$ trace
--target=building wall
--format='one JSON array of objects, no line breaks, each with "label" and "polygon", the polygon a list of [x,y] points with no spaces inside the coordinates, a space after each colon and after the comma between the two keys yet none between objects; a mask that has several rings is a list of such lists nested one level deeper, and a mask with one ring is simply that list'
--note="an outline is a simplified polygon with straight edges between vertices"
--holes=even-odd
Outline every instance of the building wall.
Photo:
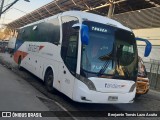
[{"label": "building wall", "polygon": [[152,46],[152,49],[150,55],[148,57],[144,57],[144,54],[145,46],[138,46],[138,53],[140,57],[142,57],[145,62],[150,62],[151,59],[160,61],[160,46]]},{"label": "building wall", "polygon": [[[151,45],[160,45],[160,28],[152,28],[148,29],[134,29],[133,31],[136,37],[139,37],[147,39],[153,44]],[[138,42],[138,45],[146,45],[142,42]]]},{"label": "building wall", "polygon": [[149,40],[152,44],[152,49],[150,55],[148,57],[144,57],[145,43],[143,42],[137,42],[138,46],[138,52],[139,56],[141,56],[142,57],[144,61],[148,62],[151,60],[149,59],[159,60],[160,62],[160,28],[153,28],[149,29],[134,29],[133,31],[136,37],[144,38]]}]

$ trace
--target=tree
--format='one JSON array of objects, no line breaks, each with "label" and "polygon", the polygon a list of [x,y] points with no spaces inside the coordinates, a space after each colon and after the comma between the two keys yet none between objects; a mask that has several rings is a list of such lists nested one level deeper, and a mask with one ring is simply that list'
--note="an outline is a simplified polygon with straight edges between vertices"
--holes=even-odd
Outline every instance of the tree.
[{"label": "tree", "polygon": [[4,30],[4,34],[6,35],[10,35],[11,34],[11,30],[7,28]]},{"label": "tree", "polygon": [[8,38],[9,38],[9,37],[11,34],[11,30],[7,28],[3,28],[5,29],[1,29],[0,32],[0,40],[4,40]]}]

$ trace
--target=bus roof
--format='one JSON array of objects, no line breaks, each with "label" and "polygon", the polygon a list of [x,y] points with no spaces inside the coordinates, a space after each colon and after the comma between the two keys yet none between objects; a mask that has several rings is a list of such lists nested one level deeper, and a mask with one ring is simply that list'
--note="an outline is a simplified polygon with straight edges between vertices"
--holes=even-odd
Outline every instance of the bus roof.
[{"label": "bus roof", "polygon": [[90,21],[92,21],[100,23],[114,26],[119,28],[124,29],[128,31],[131,31],[131,29],[130,29],[127,27],[126,27],[120,23],[116,21],[105,16],[103,16],[87,12],[79,11],[66,11],[68,12],[63,12],[62,15],[69,15],[78,16],[82,18],[82,19],[86,19]]},{"label": "bus roof", "polygon": [[64,16],[66,15],[79,17],[83,19],[87,19],[87,20],[96,22],[108,25],[114,26],[128,31],[132,31],[130,28],[126,27],[120,23],[116,21],[105,16],[103,16],[91,13],[80,11],[65,11],[67,12],[60,13],[56,15],[43,19],[33,23],[27,25],[20,28],[20,29],[28,26],[40,23],[50,19],[57,18],[60,14],[60,16]]}]

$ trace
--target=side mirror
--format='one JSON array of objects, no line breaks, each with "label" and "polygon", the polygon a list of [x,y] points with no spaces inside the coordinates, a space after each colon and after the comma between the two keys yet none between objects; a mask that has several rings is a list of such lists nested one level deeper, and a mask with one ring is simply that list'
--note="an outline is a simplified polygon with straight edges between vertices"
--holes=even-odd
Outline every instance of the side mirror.
[{"label": "side mirror", "polygon": [[81,28],[81,24],[79,23],[77,23],[73,25],[72,28],[76,29],[80,29]]},{"label": "side mirror", "polygon": [[79,23],[75,24],[71,27],[75,29],[80,29],[81,31],[81,40],[82,44],[88,45],[89,41],[89,30],[88,26],[83,24],[82,24]]},{"label": "side mirror", "polygon": [[81,32],[81,38],[82,44],[88,45],[89,43],[89,29],[87,25],[83,25],[82,23]]},{"label": "side mirror", "polygon": [[152,44],[146,39],[140,38],[134,38],[138,41],[142,41],[146,43],[145,51],[144,56],[147,57],[148,57],[150,53],[152,48]]}]

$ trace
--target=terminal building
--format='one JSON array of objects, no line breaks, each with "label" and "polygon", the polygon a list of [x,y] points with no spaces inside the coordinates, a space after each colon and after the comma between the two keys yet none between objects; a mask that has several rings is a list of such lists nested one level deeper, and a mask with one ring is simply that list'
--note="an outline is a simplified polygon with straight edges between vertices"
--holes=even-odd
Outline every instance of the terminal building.
[{"label": "terminal building", "polygon": [[152,60],[160,61],[160,28],[151,28],[149,29],[140,29],[134,30],[135,35],[138,37],[146,38],[147,39],[151,42],[153,46],[152,45],[152,50],[149,56],[145,58],[146,57],[143,57],[144,50],[145,48],[144,44],[139,42],[138,45],[139,45],[138,48],[139,52],[138,50],[139,55],[143,58],[144,61],[149,62]]}]

